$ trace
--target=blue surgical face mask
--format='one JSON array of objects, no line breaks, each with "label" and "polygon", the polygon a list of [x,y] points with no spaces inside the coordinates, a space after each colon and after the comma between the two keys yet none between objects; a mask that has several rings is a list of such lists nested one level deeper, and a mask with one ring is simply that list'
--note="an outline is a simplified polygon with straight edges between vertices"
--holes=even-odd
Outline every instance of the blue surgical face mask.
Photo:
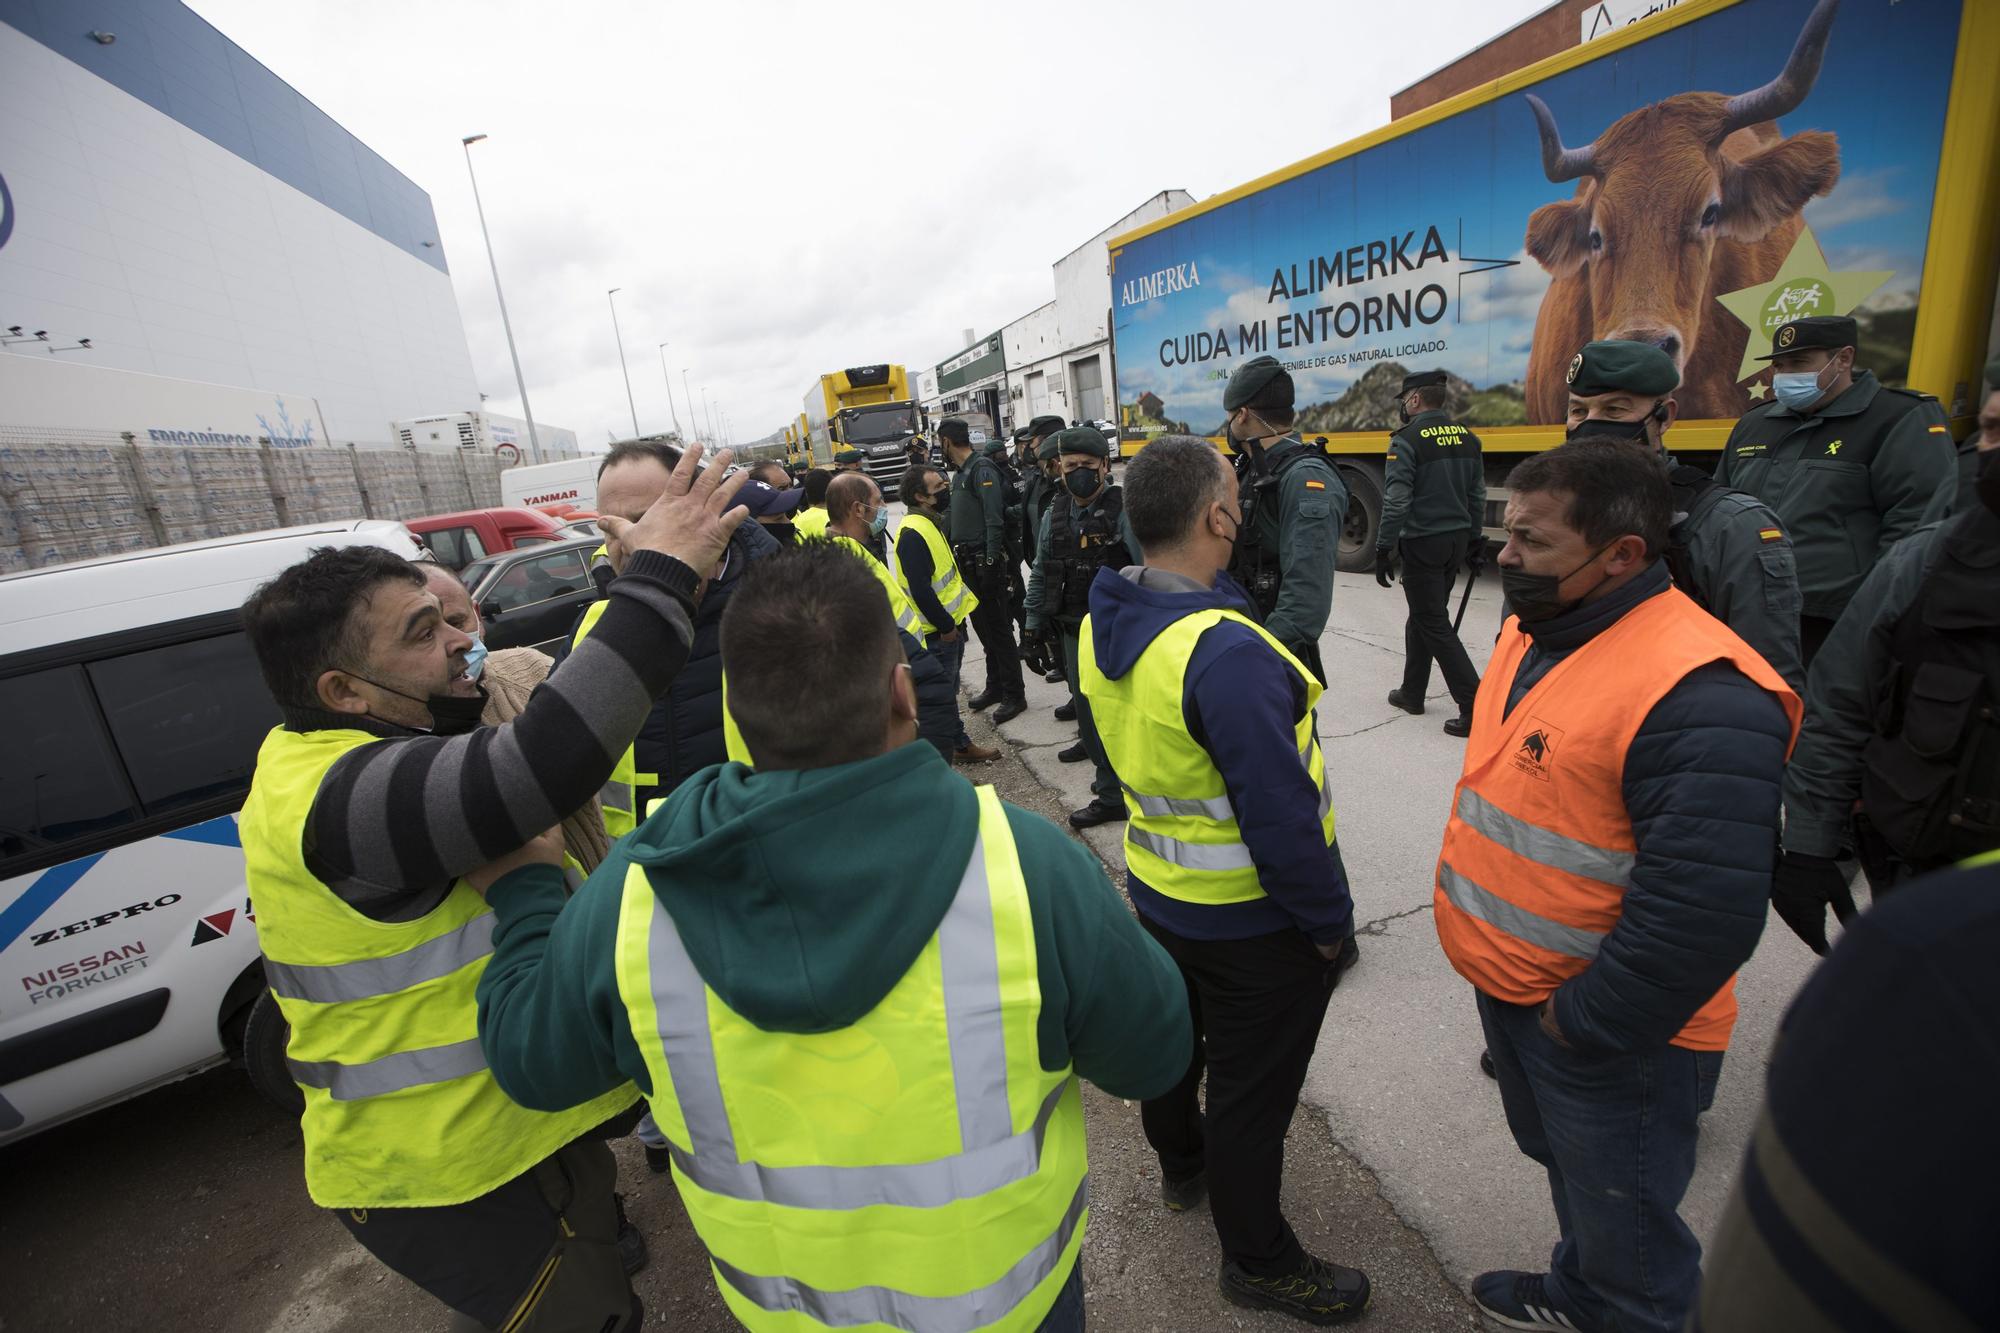
[{"label": "blue surgical face mask", "polygon": [[1774,373],[1772,383],[1774,395],[1784,407],[1796,413],[1802,414],[1817,402],[1824,392],[1820,384],[1820,372],[1788,372],[1784,373]]},{"label": "blue surgical face mask", "polygon": [[870,535],[879,536],[885,532],[889,517],[885,507],[877,510],[869,522]]},{"label": "blue surgical face mask", "polygon": [[464,669],[467,676],[474,680],[478,679],[483,669],[489,650],[478,635],[471,635],[471,643],[464,653]]}]

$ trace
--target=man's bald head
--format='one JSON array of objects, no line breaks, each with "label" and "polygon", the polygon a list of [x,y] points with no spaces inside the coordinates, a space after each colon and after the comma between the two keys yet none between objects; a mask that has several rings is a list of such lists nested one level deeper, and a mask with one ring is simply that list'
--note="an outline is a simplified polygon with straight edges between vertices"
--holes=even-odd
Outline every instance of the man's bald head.
[{"label": "man's bald head", "polygon": [[880,491],[875,481],[864,473],[841,473],[833,478],[828,487],[826,495],[826,505],[830,523],[847,524],[857,508],[871,508],[880,503]]}]

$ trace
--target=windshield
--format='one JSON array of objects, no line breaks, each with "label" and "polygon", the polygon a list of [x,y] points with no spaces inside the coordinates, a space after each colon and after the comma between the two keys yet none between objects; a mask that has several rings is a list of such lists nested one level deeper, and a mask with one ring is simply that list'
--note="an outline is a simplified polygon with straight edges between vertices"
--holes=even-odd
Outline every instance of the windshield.
[{"label": "windshield", "polygon": [[848,409],[841,414],[846,439],[849,444],[858,445],[903,440],[915,432],[914,414],[909,404]]}]

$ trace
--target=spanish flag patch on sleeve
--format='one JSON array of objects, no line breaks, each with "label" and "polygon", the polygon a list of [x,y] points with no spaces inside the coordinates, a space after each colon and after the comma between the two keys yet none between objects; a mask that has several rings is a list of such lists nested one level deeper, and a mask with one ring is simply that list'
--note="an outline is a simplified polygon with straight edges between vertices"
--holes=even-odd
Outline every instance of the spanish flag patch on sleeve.
[{"label": "spanish flag patch on sleeve", "polygon": [[1768,527],[1760,530],[1759,537],[1765,544],[1782,540],[1784,536],[1783,529],[1776,527]]},{"label": "spanish flag patch on sleeve", "polygon": [[1316,490],[1325,490],[1325,484],[1323,481],[1313,480],[1306,480],[1304,484],[1307,489]]},{"label": "spanish flag patch on sleeve", "polygon": [[1948,434],[1948,428],[1944,425],[1933,425],[1927,428],[1928,432],[1936,434]]}]

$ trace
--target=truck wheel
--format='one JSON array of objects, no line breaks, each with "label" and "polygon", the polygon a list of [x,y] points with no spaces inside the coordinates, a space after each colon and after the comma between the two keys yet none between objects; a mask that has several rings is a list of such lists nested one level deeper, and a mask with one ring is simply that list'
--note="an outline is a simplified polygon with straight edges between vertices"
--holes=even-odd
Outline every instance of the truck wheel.
[{"label": "truck wheel", "polygon": [[1342,572],[1365,573],[1373,570],[1375,543],[1381,519],[1383,481],[1379,465],[1366,462],[1342,461],[1336,466],[1349,492],[1349,501],[1336,560],[1336,568]]},{"label": "truck wheel", "polygon": [[274,997],[267,991],[262,991],[252,1005],[244,1028],[242,1058],[250,1082],[259,1093],[280,1109],[296,1114],[304,1109],[303,1093],[291,1076],[286,1062],[285,1049],[289,1031],[288,1024]]}]

